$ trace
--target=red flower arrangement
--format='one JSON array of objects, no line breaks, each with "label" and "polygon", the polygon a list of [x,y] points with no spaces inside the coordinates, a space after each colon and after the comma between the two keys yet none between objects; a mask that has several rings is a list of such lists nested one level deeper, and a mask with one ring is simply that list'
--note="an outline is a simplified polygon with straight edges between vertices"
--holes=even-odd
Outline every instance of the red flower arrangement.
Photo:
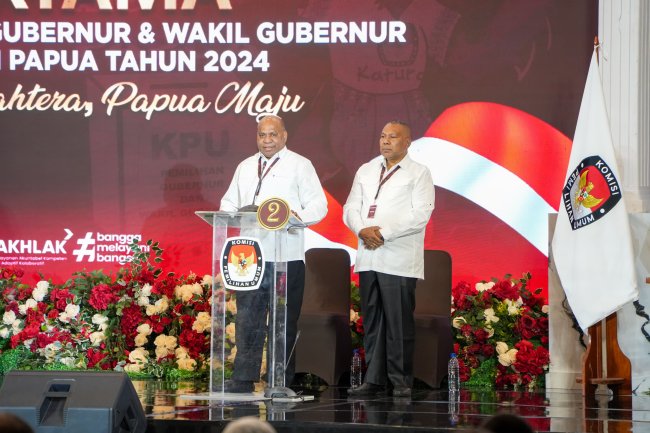
[{"label": "red flower arrangement", "polygon": [[100,271],[75,273],[72,279],[61,285],[55,285],[42,280],[33,287],[22,283],[23,270],[11,268],[0,268],[0,374],[11,368],[36,369],[107,369],[124,370],[131,374],[161,377],[189,377],[206,374],[208,369],[210,337],[212,277],[164,275],[155,265],[163,254],[157,243],[148,241],[146,249],[132,244],[133,260],[114,276],[105,275]]},{"label": "red flower arrangement", "polygon": [[540,295],[541,289],[531,292],[528,288],[530,274],[524,274],[521,279],[511,279],[509,275],[503,279],[477,283],[474,287],[463,280],[452,289],[452,319],[454,334],[454,349],[459,359],[461,381],[470,386],[493,387],[536,387],[544,385],[544,375],[549,366],[548,337],[548,308]]}]

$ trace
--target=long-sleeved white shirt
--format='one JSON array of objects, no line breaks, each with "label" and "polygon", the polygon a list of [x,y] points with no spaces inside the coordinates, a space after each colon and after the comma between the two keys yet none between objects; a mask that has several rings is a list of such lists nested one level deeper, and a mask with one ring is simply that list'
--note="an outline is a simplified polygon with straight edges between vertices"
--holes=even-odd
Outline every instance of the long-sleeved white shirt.
[{"label": "long-sleeved white shirt", "polygon": [[[268,198],[277,197],[287,201],[292,211],[296,212],[306,225],[316,224],[327,215],[327,200],[314,167],[308,159],[290,150],[285,147],[268,160],[259,152],[243,161],[238,165],[230,185],[221,201],[220,210],[234,212],[244,206],[254,204],[258,205]],[[284,257],[286,261],[297,260],[304,260],[304,245],[303,230],[290,230],[287,236],[287,250]],[[265,253],[266,260],[275,261],[273,244],[275,239],[272,232],[260,231],[260,237]],[[266,174],[262,181],[259,193],[255,198],[255,193],[258,183],[258,162],[261,158],[262,163],[266,162]],[[271,166],[278,157],[278,162]]]},{"label": "long-sleeved white shirt", "polygon": [[[429,168],[412,160],[407,154],[396,166],[384,174],[384,178],[399,166],[400,167],[383,185],[376,200],[375,196],[379,187],[381,170],[385,163],[384,158],[376,158],[361,166],[356,174],[351,191],[344,207],[343,221],[357,236],[361,229],[371,226],[380,226],[380,232],[384,239],[384,244],[375,250],[367,249],[359,238],[355,272],[372,271],[407,277],[424,278],[423,256],[425,227],[434,208],[435,194],[433,182]],[[374,203],[377,207],[373,218],[368,217],[370,207]]]}]

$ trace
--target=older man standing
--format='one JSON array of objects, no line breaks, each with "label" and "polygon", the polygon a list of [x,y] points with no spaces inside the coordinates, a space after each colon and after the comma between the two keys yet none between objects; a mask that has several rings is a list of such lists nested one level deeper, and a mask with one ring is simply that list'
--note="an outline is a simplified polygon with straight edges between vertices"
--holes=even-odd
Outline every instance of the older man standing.
[{"label": "older man standing", "polygon": [[[266,116],[259,121],[257,128],[257,144],[259,152],[241,162],[237,168],[230,185],[221,202],[221,211],[236,211],[251,205],[256,205],[271,197],[279,197],[288,203],[294,215],[308,225],[316,223],[324,218],[327,212],[327,201],[314,167],[309,160],[288,149],[286,145],[288,136],[283,120],[276,116]],[[237,349],[232,379],[225,383],[225,392],[253,392],[255,381],[259,380],[266,326],[267,311],[270,295],[273,264],[267,267],[260,289],[248,292],[242,291],[237,293],[236,341]],[[303,237],[302,230],[288,233],[286,258],[287,262],[287,319],[286,338],[287,355],[292,350],[297,334],[297,325],[303,298],[305,273]],[[290,385],[295,369],[295,357],[288,362],[285,374],[285,384]]]},{"label": "older man standing", "polygon": [[389,385],[393,387],[393,396],[410,397],[413,377],[414,317],[416,280],[424,277],[423,253],[424,249],[424,230],[433,210],[435,196],[432,178],[428,168],[410,159],[407,152],[411,142],[410,127],[403,122],[391,121],[383,128],[379,142],[381,156],[361,166],[356,174],[350,194],[344,207],[344,222],[359,238],[355,272],[359,273],[362,314],[364,318],[364,345],[366,356],[367,371],[364,382],[360,387],[350,390],[349,395],[371,395],[384,393]]}]

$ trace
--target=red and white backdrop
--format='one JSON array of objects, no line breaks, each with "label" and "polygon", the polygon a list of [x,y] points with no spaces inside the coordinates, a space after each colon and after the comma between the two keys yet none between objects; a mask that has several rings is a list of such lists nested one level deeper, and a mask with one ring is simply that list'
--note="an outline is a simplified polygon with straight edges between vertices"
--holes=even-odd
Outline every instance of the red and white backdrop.
[{"label": "red and white backdrop", "polygon": [[288,147],[312,159],[330,201],[328,218],[313,228],[308,245],[356,245],[355,238],[341,223],[341,210],[357,167],[378,154],[378,134],[386,122],[395,118],[411,123],[413,132],[412,156],[430,167],[437,187],[436,208],[427,230],[426,248],[448,250],[453,257],[454,279],[473,281],[530,271],[534,287],[547,288],[547,213],[556,211],[597,26],[597,5],[591,1],[540,0],[528,3],[517,0],[290,0],[269,4],[255,0],[3,0],[0,5],[0,266],[19,266],[34,276],[38,271],[58,282],[83,269],[117,270],[132,239],[157,239],[165,251],[164,268],[181,273],[210,273],[211,228],[193,214],[198,210],[216,210],[238,162],[255,151],[255,117],[268,111],[284,117],[289,134]]}]

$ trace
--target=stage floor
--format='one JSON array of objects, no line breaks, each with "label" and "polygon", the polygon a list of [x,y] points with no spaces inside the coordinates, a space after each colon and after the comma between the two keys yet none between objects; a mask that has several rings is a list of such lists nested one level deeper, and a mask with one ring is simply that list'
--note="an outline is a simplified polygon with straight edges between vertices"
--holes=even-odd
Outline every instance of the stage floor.
[{"label": "stage floor", "polygon": [[186,399],[186,395],[206,392],[205,385],[190,383],[169,383],[157,381],[133,381],[147,414],[147,433],[197,433],[220,432],[228,421],[244,416],[253,416],[268,420],[279,432],[327,432],[394,431],[402,433],[418,432],[471,431],[484,420],[492,415],[503,412],[521,415],[539,432],[593,432],[604,433],[633,432],[637,433],[650,432],[650,395],[627,395],[615,399],[603,391],[590,400],[583,399],[580,391],[549,389],[534,392],[512,391],[477,391],[462,389],[457,411],[449,402],[447,390],[415,390],[411,399],[380,397],[365,399],[348,399],[345,388],[329,387],[320,392],[304,392],[315,396],[313,401],[294,403],[281,403],[269,401],[245,402],[229,402]]}]

